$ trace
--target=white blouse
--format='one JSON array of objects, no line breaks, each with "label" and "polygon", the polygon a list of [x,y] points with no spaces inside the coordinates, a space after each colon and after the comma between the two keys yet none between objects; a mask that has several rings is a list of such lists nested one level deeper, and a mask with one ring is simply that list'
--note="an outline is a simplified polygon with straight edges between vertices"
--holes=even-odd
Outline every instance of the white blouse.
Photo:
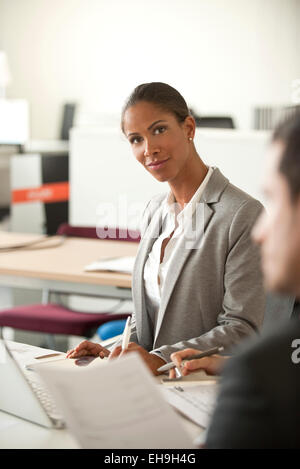
[{"label": "white blouse", "polygon": [[[183,226],[184,220],[187,215],[191,217],[213,172],[214,168],[210,166],[207,174],[203,181],[188,204],[182,209],[176,201],[171,191],[167,196],[163,203],[163,225],[161,234],[154,243],[146,261],[144,269],[144,281],[147,311],[151,319],[155,331],[157,318],[160,305],[163,288],[167,280],[169,268],[176,252],[176,248],[179,244],[183,231]],[[165,239],[170,237],[172,235],[165,248],[164,256],[160,263],[162,248],[162,244]]]}]

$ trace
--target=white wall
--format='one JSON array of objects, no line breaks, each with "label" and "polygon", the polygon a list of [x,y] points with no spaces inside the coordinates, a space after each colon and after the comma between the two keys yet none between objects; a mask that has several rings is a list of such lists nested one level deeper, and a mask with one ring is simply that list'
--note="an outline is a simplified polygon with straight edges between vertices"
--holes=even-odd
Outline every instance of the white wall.
[{"label": "white wall", "polygon": [[58,136],[62,102],[76,99],[84,108],[119,113],[124,99],[134,87],[141,82],[157,80],[167,82],[178,88],[186,98],[190,106],[203,113],[231,113],[236,119],[238,126],[245,129],[251,126],[251,110],[254,105],[289,103],[292,80],[300,76],[299,24],[300,20],[300,0],[199,0],[0,0],[0,49],[6,50],[11,68],[13,81],[7,92],[8,97],[27,98],[31,103],[32,138],[54,138]]},{"label": "white wall", "polygon": [[[72,225],[87,226],[106,226],[134,229],[139,229],[140,217],[147,203],[154,195],[169,191],[169,184],[159,182],[148,173],[133,157],[130,146],[119,130],[113,129],[75,129],[71,131],[70,162],[70,185],[71,189],[70,198],[71,203],[70,208],[69,220]],[[206,164],[218,167],[231,182],[258,199],[265,203],[261,190],[262,175],[264,170],[264,158],[270,135],[266,132],[213,129],[197,129],[195,136],[196,149]]]}]

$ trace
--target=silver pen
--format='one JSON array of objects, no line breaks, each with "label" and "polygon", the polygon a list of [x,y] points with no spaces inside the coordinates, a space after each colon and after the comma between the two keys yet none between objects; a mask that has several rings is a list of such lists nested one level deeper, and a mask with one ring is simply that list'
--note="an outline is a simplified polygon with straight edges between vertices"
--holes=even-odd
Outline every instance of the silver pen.
[{"label": "silver pen", "polygon": [[[222,352],[224,349],[223,345],[219,347],[215,347],[207,350],[208,351],[199,352],[199,354],[191,355],[188,356],[183,359],[183,361],[190,361],[190,360],[203,358],[214,354]],[[158,372],[162,372],[167,371],[177,366],[174,362],[173,362],[171,362],[164,365],[157,369]]]},{"label": "silver pen", "polygon": [[129,342],[131,334],[131,317],[130,315],[127,319],[125,327],[123,332],[122,341],[122,350],[126,350],[128,347]]}]

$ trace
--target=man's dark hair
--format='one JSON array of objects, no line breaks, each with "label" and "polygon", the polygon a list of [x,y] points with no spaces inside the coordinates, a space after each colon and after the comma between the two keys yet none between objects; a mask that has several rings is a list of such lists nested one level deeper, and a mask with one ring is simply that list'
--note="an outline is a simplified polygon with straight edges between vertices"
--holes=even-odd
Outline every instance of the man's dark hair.
[{"label": "man's dark hair", "polygon": [[272,140],[274,142],[281,142],[284,148],[279,167],[279,171],[284,175],[287,180],[289,187],[292,199],[295,200],[300,196],[300,112],[298,111],[297,113],[283,122],[275,129]]},{"label": "man's dark hair", "polygon": [[188,107],[183,97],[176,89],[165,83],[159,82],[152,82],[143,84],[136,87],[126,101],[122,111],[121,120],[121,125],[122,131],[124,131],[123,127],[124,115],[127,109],[136,104],[143,101],[151,103],[159,107],[165,111],[172,113],[176,118],[178,122],[184,122],[187,116],[191,115]]}]

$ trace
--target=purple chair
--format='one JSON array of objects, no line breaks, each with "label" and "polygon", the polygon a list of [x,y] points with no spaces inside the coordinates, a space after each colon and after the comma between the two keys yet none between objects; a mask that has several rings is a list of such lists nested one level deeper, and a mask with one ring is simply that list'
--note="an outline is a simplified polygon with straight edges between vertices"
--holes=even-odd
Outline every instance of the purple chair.
[{"label": "purple chair", "polygon": [[[48,334],[59,334],[81,336],[89,338],[93,336],[99,326],[109,321],[125,319],[132,313],[112,313],[108,312],[94,313],[89,313],[82,311],[76,311],[56,303],[47,302],[52,292],[43,291],[43,297],[48,299],[41,304],[37,304],[22,306],[18,306],[0,311],[0,329],[3,327],[11,327],[17,329],[40,332]],[[77,227],[64,223],[58,228],[57,233],[59,235],[90,238],[98,238],[95,227]],[[113,237],[109,239],[139,242],[140,238],[138,232],[131,232],[132,236],[124,237],[122,231],[122,237],[119,237],[119,229],[111,229]],[[105,232],[109,234],[109,230]]]},{"label": "purple chair", "polygon": [[101,228],[97,231],[95,227],[80,227],[72,226],[67,223],[64,223],[59,226],[57,233],[59,235],[64,235],[70,237],[81,237],[88,238],[99,239],[99,233],[101,230],[106,234],[108,239],[111,240],[135,242],[140,242],[140,234],[138,231],[130,230],[126,231],[118,228],[109,228],[107,229]]}]

